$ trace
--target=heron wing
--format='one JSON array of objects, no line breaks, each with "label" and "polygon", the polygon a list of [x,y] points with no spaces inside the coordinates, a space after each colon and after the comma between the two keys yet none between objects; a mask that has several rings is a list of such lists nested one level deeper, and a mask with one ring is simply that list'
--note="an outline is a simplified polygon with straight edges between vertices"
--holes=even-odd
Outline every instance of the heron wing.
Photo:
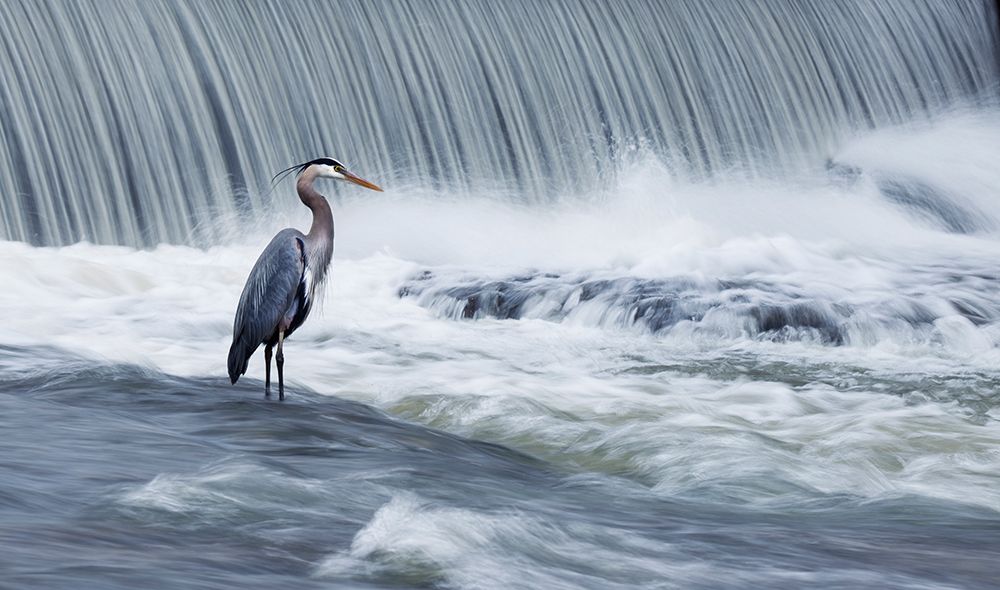
[{"label": "heron wing", "polygon": [[300,284],[303,280],[305,267],[304,236],[297,230],[287,229],[278,233],[263,251],[251,271],[241,296],[234,323],[233,340],[229,355],[228,370],[233,383],[246,371],[248,360],[260,345],[273,334],[292,303]]}]

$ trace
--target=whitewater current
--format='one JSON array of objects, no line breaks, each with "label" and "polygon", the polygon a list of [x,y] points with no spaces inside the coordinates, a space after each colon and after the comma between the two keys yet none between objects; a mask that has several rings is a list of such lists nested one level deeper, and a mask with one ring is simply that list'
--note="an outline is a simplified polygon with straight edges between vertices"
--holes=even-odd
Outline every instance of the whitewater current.
[{"label": "whitewater current", "polygon": [[749,181],[738,173],[695,183],[672,175],[670,163],[636,147],[592,194],[565,195],[549,204],[520,205],[500,194],[442,194],[415,183],[387,187],[383,195],[327,184],[337,224],[335,263],[320,307],[286,345],[287,402],[264,401],[260,354],[235,388],[227,382],[225,363],[236,302],[255,256],[277,230],[309,223],[288,182],[275,188],[276,207],[246,231],[208,249],[163,245],[148,249],[80,244],[57,248],[1,243],[0,387],[2,395],[0,587],[130,588],[154,582],[157,587],[738,588],[993,588],[1000,540],[1000,273],[999,114],[981,109],[946,113],[929,121],[859,135],[836,153],[824,175]]}]

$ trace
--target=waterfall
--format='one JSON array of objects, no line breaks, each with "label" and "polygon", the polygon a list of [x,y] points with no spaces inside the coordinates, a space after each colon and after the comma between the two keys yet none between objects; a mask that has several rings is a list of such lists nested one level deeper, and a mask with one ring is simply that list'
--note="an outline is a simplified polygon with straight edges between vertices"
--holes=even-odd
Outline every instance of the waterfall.
[{"label": "waterfall", "polygon": [[995,99],[999,82],[997,6],[992,0],[953,2],[934,0],[689,0],[665,2],[590,0],[433,2],[429,0],[243,2],[232,0],[5,0],[0,3],[0,238],[48,246],[87,241],[138,246],[168,243],[210,244],[212,218],[248,218],[268,206],[267,181],[276,170],[317,155],[337,156],[386,186],[407,182],[464,189],[501,186],[517,199],[543,201],[553,194],[594,188],[625,150],[637,145],[650,149],[680,174],[702,179],[733,168],[752,176],[820,166],[848,133],[928,116],[952,105]]}]

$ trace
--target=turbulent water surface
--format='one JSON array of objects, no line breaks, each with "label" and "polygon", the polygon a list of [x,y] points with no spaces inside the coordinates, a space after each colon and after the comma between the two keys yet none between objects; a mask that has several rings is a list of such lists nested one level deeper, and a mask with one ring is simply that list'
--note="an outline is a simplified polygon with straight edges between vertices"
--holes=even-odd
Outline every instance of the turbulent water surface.
[{"label": "turbulent water surface", "polygon": [[[632,25],[672,31],[655,5],[607,4],[606,28],[582,28],[577,3],[523,3],[555,27],[547,41],[581,49],[566,78],[545,78],[562,103],[550,105],[534,74],[560,72],[556,59],[486,2],[436,18],[512,34],[515,53],[487,37],[447,36],[402,19],[367,48],[402,87],[399,95],[367,78],[388,106],[356,124],[386,131],[354,166],[388,189],[380,194],[327,184],[338,228],[333,272],[318,309],[286,345],[287,401],[264,400],[262,354],[235,387],[224,369],[235,307],[250,266],[275,231],[310,221],[287,182],[268,194],[254,190],[297,150],[326,145],[331,126],[305,138],[269,119],[287,106],[267,78],[256,95],[233,56],[248,34],[296,21],[285,4],[240,5],[227,29],[215,21],[226,2],[117,4],[120,11],[98,18],[94,2],[63,3],[0,3],[0,12],[59,25],[73,34],[36,41],[57,56],[73,42],[105,81],[100,88],[66,80],[51,104],[0,88],[0,131],[9,141],[0,153],[2,236],[0,267],[0,588],[901,588],[995,589],[1000,536],[1000,117],[997,83],[993,3],[852,3],[853,10],[817,11],[821,3],[766,1],[744,14],[724,2],[664,3],[691,37],[658,53],[645,52]],[[480,129],[481,119],[440,120],[421,95],[467,115],[478,111],[460,97],[497,102],[494,115],[527,132],[537,120],[563,126],[592,115],[610,134],[596,140]],[[195,194],[182,163],[237,136],[247,140],[220,168],[255,178],[234,195],[213,180]],[[118,63],[146,55],[121,36],[120,21],[147,23],[167,49],[138,86],[117,85]],[[64,76],[73,62],[17,55],[27,37],[4,34],[0,74],[23,83]],[[214,116],[168,158],[155,140],[134,152],[133,138],[157,136],[128,122],[144,121],[172,138],[184,110],[205,100]],[[43,164],[17,164],[63,137],[104,144],[42,184]],[[393,171],[392,132],[431,143],[435,162]],[[695,71],[748,58],[745,43],[767,67],[708,87]],[[481,172],[512,161],[489,182],[449,183],[451,156]],[[518,71],[525,88],[515,100],[481,81],[504,79],[499,63]],[[428,50],[397,71],[395,45],[420,33]],[[312,63],[294,47],[249,56],[245,63]],[[444,4],[399,2],[385,10],[420,20]],[[320,76],[290,112],[309,112],[332,82]],[[337,94],[335,112],[363,113],[363,96]],[[480,78],[468,74],[464,43],[482,48]],[[668,80],[680,105],[650,90],[651,79]],[[178,118],[145,118],[144,104],[158,104]],[[711,124],[664,132],[671,117]],[[225,63],[235,66],[225,92],[217,92]],[[91,122],[109,135],[74,135]],[[87,104],[115,107],[82,119]],[[172,31],[200,42],[172,46]],[[755,94],[740,84],[745,75],[760,81]],[[712,34],[734,39],[731,45],[705,43]],[[72,186],[63,199],[41,189]]]}]

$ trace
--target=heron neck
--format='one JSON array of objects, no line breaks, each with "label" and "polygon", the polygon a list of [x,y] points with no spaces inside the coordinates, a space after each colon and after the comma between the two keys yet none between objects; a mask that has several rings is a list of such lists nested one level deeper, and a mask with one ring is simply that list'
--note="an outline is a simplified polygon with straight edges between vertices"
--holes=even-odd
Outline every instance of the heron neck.
[{"label": "heron neck", "polygon": [[313,188],[313,182],[316,176],[308,170],[298,178],[297,191],[301,201],[312,211],[313,217],[311,226],[306,238],[306,246],[308,250],[310,264],[319,275],[320,281],[325,273],[332,257],[334,233],[334,224],[332,210],[326,198]]}]

